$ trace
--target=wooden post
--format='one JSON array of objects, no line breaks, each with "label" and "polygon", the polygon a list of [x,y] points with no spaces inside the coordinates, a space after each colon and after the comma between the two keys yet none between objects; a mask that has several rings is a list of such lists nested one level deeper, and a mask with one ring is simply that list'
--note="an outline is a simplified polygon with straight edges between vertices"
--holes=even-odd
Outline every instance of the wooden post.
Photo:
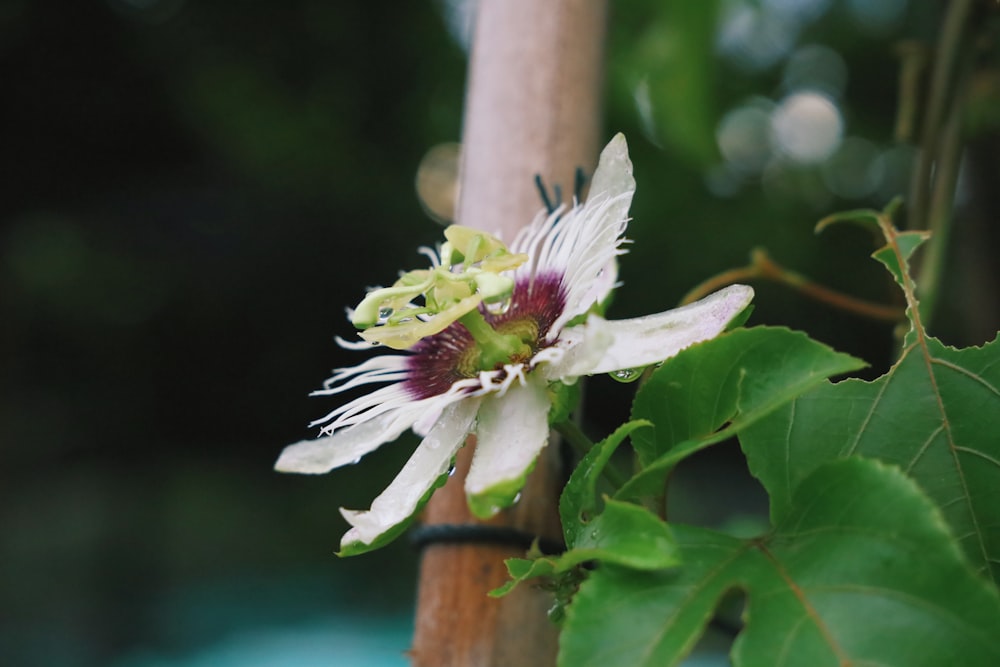
[{"label": "wooden post", "polygon": [[[576,167],[593,171],[599,147],[600,115],[607,8],[605,0],[480,0],[468,79],[457,223],[500,234],[507,243],[542,207],[533,179],[539,173],[549,187],[560,183],[566,200],[571,198]],[[415,637],[411,654],[415,667],[545,667],[555,664],[557,631],[547,617],[552,595],[525,585],[499,601],[486,596],[486,592],[508,580],[503,559],[525,554],[516,547],[485,544],[433,544],[426,546],[421,565]],[[560,530],[556,509],[561,483],[557,449],[550,440],[518,503],[487,523],[515,528],[534,534],[558,539]],[[478,524],[467,509],[463,486],[474,444],[471,440],[459,453],[455,475],[431,498],[423,518],[426,524]]]}]

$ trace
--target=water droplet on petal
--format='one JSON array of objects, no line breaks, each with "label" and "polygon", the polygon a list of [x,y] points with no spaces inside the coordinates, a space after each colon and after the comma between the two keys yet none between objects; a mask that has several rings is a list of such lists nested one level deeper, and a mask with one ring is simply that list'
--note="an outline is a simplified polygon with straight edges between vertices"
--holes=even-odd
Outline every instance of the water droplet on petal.
[{"label": "water droplet on petal", "polygon": [[361,462],[361,457],[359,456],[350,462],[350,465],[356,465]]},{"label": "water droplet on petal", "polygon": [[642,374],[642,369],[627,368],[625,369],[621,369],[614,371],[610,374],[614,379],[620,382],[627,383],[637,380]]},{"label": "water droplet on petal", "polygon": [[508,297],[499,301],[489,302],[485,303],[485,308],[488,313],[495,316],[503,315],[510,309],[512,302],[512,298]]},{"label": "water droplet on petal", "polygon": [[378,324],[384,324],[393,313],[393,309],[389,307],[383,307],[379,309],[378,316]]},{"label": "water droplet on petal", "polygon": [[451,464],[448,469],[446,474],[450,477],[454,475],[456,470],[456,466],[453,464]]},{"label": "water droplet on petal", "polygon": [[511,505],[517,504],[520,500],[522,496],[522,492],[518,492],[513,499],[511,503]]}]

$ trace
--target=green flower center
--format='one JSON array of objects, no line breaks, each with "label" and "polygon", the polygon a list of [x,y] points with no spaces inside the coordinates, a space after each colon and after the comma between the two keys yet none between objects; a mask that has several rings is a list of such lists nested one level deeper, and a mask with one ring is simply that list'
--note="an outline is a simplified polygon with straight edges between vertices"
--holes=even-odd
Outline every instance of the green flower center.
[{"label": "green flower center", "polygon": [[[386,345],[395,349],[408,349],[422,339],[440,332],[456,321],[463,322],[482,347],[486,359],[492,362],[518,353],[524,343],[518,339],[498,334],[486,323],[478,309],[481,303],[488,308],[509,303],[514,287],[514,278],[501,274],[515,268],[527,260],[527,255],[510,253],[499,239],[479,231],[454,225],[444,230],[447,242],[442,245],[440,266],[404,273],[391,287],[372,290],[355,309],[352,320],[365,340]],[[423,299],[422,306],[413,302]]]},{"label": "green flower center", "polygon": [[[536,335],[525,338],[517,333],[502,333],[488,324],[481,312],[477,309],[466,314],[458,320],[469,332],[473,338],[478,352],[478,370],[494,370],[517,359],[530,359],[537,336],[537,325],[532,328]],[[524,326],[515,326],[510,328],[530,334],[532,327]]]}]

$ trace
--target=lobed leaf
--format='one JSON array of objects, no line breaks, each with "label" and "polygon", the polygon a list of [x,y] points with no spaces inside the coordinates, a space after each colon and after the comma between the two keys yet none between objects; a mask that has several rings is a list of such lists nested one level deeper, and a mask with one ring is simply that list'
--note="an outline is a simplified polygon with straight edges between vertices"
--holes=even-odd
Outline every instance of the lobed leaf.
[{"label": "lobed leaf", "polygon": [[996,415],[1000,415],[1000,338],[980,348],[957,349],[945,346],[935,339],[921,336],[904,350],[901,358],[887,374],[872,382],[853,380],[823,386],[801,397],[741,433],[740,440],[752,473],[761,481],[770,496],[772,522],[781,521],[791,509],[791,497],[796,485],[825,461],[858,455],[876,458],[899,465],[936,502],[964,550],[981,573],[1000,582],[1000,440],[996,433]]},{"label": "lobed leaf", "polygon": [[787,405],[741,434],[741,442],[752,473],[762,481],[771,498],[772,521],[779,521],[789,511],[792,489],[816,467],[832,459],[861,455],[895,463],[920,484],[941,509],[961,545],[980,573],[1000,583],[1000,442],[996,429],[996,415],[1000,415],[1000,341],[996,340],[980,348],[954,349],[927,335],[921,323],[915,286],[909,274],[908,258],[925,238],[924,232],[898,232],[891,222],[891,208],[873,215],[887,242],[874,256],[886,266],[903,291],[911,326],[898,361],[887,374],[872,382],[853,380],[821,387]]},{"label": "lobed leaf", "polygon": [[679,664],[697,642],[723,596],[735,590],[747,593],[746,626],[733,645],[732,660],[739,667],[762,667],[870,665],[909,667],[952,665],[984,667],[1000,664],[1000,599],[994,589],[975,576],[956,547],[934,505],[898,469],[870,460],[855,458],[821,465],[797,487],[790,509],[770,536],[746,541],[695,527],[674,526],[684,564],[677,569],[648,572],[604,565],[589,576],[570,605],[560,643],[560,667],[662,667]]},{"label": "lobed leaf", "polygon": [[839,353],[801,333],[778,327],[755,327],[735,330],[691,347],[663,364],[639,391],[633,404],[632,418],[652,421],[656,427],[636,432],[631,438],[643,470],[615,495],[620,498],[634,498],[657,489],[675,464],[692,453],[729,437],[833,375],[862,367],[864,362],[845,354]]}]

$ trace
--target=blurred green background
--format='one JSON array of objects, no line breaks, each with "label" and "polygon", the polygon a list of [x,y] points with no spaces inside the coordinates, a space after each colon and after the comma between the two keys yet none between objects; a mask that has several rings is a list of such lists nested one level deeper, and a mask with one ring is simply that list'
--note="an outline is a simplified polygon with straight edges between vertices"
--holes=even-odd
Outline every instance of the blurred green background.
[{"label": "blurred green background", "polygon": [[[280,476],[270,469],[283,445],[313,435],[306,425],[335,406],[327,399],[305,397],[336,367],[359,361],[333,344],[333,335],[351,336],[343,308],[419,261],[415,247],[436,242],[441,228],[424,214],[412,183],[427,150],[460,137],[470,4],[457,0],[392,5],[305,0],[260,4],[220,0],[4,0],[0,5],[0,361],[0,664],[16,666],[404,665],[412,622],[417,556],[403,541],[372,555],[340,561],[333,555],[344,527],[337,506],[365,507],[398,469],[415,443],[406,437],[352,468],[321,477]],[[762,245],[780,262],[836,289],[888,304],[893,294],[882,270],[870,260],[871,238],[848,227],[813,236],[813,223],[831,211],[883,204],[906,190],[914,149],[894,140],[898,68],[893,52],[902,39],[933,41],[942,5],[904,0],[729,0],[695,2],[614,3],[609,30],[606,135],[623,130],[629,138],[638,184],[614,318],[658,312],[712,274],[746,263],[751,248]],[[963,175],[948,304],[938,333],[954,344],[982,343],[997,329],[996,108],[982,103]],[[892,326],[828,309],[774,284],[758,284],[754,323],[786,324],[872,363],[871,376],[885,369],[893,349]],[[728,444],[697,458],[675,484],[679,517],[716,524],[760,515],[764,501]],[[627,416],[630,388],[600,377],[588,385],[587,429],[599,438]],[[987,77],[980,99],[995,99],[995,80]]]}]

